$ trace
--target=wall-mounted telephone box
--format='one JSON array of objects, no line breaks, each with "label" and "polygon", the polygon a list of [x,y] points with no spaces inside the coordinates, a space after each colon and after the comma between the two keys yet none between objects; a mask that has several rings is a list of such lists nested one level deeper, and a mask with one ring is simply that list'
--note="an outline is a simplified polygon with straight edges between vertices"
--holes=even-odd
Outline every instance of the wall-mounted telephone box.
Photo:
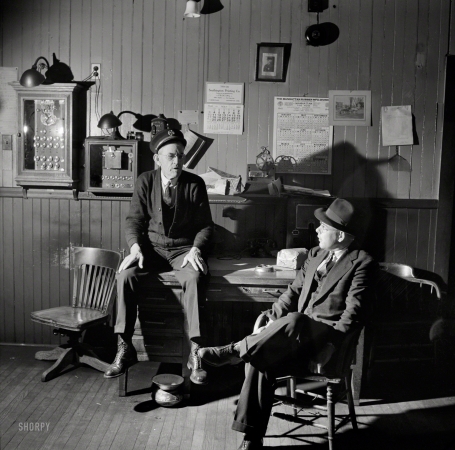
[{"label": "wall-mounted telephone box", "polygon": [[84,165],[85,171],[83,190],[97,194],[109,193],[128,194],[132,194],[134,189],[134,185],[138,175],[143,172],[154,168],[153,161],[153,155],[149,148],[149,143],[138,140],[119,140],[105,139],[101,137],[90,137],[85,140],[85,161]]}]

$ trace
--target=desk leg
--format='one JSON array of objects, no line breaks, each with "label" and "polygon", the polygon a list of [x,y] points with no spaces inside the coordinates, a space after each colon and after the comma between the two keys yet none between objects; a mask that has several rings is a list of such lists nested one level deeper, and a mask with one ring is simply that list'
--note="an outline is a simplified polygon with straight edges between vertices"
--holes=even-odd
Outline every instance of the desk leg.
[{"label": "desk leg", "polygon": [[186,314],[184,314],[184,331],[182,351],[183,352],[182,359],[182,376],[184,379],[184,386],[183,390],[185,399],[189,399],[191,391],[191,381],[190,379],[191,371],[188,367],[188,359],[190,352],[191,346],[191,342],[188,336],[188,327],[186,318]]},{"label": "desk leg", "polygon": [[360,393],[362,381],[363,369],[364,354],[365,342],[364,344],[365,339],[364,335],[365,333],[365,329],[363,329],[359,337],[356,352],[356,359],[355,364],[353,367],[351,385],[354,405],[358,407],[360,400]]},{"label": "desk leg", "polygon": [[124,397],[127,395],[128,375],[128,368],[126,368],[125,372],[121,375],[118,377],[119,391],[119,397]]}]

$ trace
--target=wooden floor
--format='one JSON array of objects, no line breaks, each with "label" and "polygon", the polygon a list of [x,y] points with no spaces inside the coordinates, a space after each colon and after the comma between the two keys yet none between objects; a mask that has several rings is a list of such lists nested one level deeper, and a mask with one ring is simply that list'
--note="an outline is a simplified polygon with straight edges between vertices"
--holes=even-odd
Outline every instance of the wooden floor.
[{"label": "wooden floor", "polygon": [[[152,363],[141,363],[133,367],[130,386],[131,396],[118,397],[118,380],[104,379],[101,373],[87,367],[71,370],[45,384],[40,381],[40,375],[52,363],[33,359],[38,347],[1,346],[0,391],[1,449],[75,449],[80,450],[103,449],[129,449],[222,450],[237,449],[243,437],[230,429],[236,401],[242,383],[243,369],[240,365],[212,373],[211,383],[207,387],[196,386],[189,401],[174,408],[158,407],[151,397],[151,378],[158,366]],[[355,433],[348,423],[336,434],[335,449],[363,450],[368,449],[392,450],[396,449],[455,450],[455,396],[446,395],[442,385],[434,386],[431,376],[416,368],[410,368],[410,374],[382,368],[372,378],[377,393],[361,400],[361,405],[356,408],[360,429]],[[321,449],[328,448],[324,430],[271,417],[264,448]],[[161,365],[159,371],[170,371],[175,367]],[[346,411],[346,405],[337,405],[337,412]],[[312,420],[311,409],[304,413]],[[282,405],[277,411],[286,412]]]}]

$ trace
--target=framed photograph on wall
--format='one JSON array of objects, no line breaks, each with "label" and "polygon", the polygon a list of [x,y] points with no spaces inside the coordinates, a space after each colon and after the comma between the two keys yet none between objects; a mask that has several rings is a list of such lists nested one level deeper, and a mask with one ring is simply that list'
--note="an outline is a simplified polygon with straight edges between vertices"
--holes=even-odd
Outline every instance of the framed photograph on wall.
[{"label": "framed photograph on wall", "polygon": [[371,126],[371,91],[358,91],[334,90],[329,92],[329,125],[340,126]]},{"label": "framed photograph on wall", "polygon": [[256,66],[255,77],[255,81],[283,82],[286,81],[286,75],[290,52],[291,44],[279,43],[257,43],[257,50]]}]

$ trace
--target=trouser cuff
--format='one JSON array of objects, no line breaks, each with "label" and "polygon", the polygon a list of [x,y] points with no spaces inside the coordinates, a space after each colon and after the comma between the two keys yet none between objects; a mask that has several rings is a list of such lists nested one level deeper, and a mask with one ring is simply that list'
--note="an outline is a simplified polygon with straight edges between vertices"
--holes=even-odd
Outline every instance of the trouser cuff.
[{"label": "trouser cuff", "polygon": [[255,427],[246,424],[241,422],[237,421],[234,420],[232,426],[232,430],[244,433],[249,436],[261,439],[263,438],[263,435],[259,433]]},{"label": "trouser cuff", "polygon": [[250,356],[248,353],[248,346],[247,337],[246,337],[240,341],[240,347],[239,356],[246,362],[250,362],[251,357]]}]

